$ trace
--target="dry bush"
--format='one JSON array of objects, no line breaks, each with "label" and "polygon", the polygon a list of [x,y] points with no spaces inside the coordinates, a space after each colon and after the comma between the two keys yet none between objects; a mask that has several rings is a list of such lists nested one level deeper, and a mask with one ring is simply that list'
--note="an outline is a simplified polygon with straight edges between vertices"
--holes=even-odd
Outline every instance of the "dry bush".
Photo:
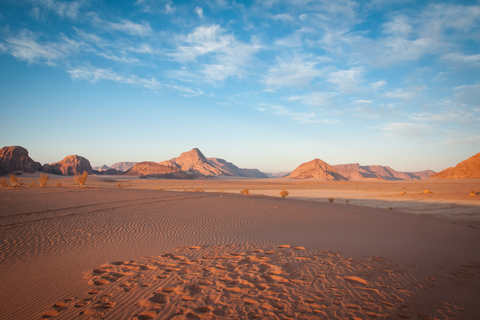
[{"label": "dry bush", "polygon": [[56,187],[61,187],[62,185],[62,183],[57,181],[55,184]]},{"label": "dry bush", "polygon": [[284,198],[289,195],[289,192],[283,188],[280,193],[280,195],[283,199]]},{"label": "dry bush", "polygon": [[74,179],[75,181],[78,185],[80,187],[84,186],[85,183],[87,179],[88,175],[88,174],[85,170],[82,175],[79,175],[75,174]]},{"label": "dry bush", "polygon": [[45,187],[49,179],[49,176],[43,173],[40,175],[40,179],[39,186],[41,187]]},{"label": "dry bush", "polygon": [[429,190],[429,189],[425,189],[425,191],[424,189],[422,193],[427,194],[431,194],[434,193]]},{"label": "dry bush", "polygon": [[250,193],[249,189],[243,189],[245,190],[241,190],[240,193],[247,196],[251,194]]},{"label": "dry bush", "polygon": [[349,204],[349,200],[347,198],[345,201],[347,205]]},{"label": "dry bush", "polygon": [[0,181],[0,186],[2,186],[4,188],[8,187],[6,180],[6,178],[1,178]]},{"label": "dry bush", "polygon": [[34,182],[33,182],[28,186],[33,187],[37,186],[38,185]]},{"label": "dry bush", "polygon": [[117,184],[118,188],[123,188],[123,186],[121,182],[118,182]]},{"label": "dry bush", "polygon": [[20,186],[21,183],[15,174],[10,174],[10,179],[11,185],[12,187],[16,187]]},{"label": "dry bush", "polygon": [[408,194],[404,191],[403,191],[398,194],[403,195]]},{"label": "dry bush", "polygon": [[201,188],[198,188],[198,187],[192,191],[197,192],[203,192],[205,191]]},{"label": "dry bush", "polygon": [[335,199],[332,197],[327,199],[329,200],[328,201],[331,203],[333,203]]},{"label": "dry bush", "polygon": [[474,190],[472,190],[469,195],[470,196],[477,196],[477,195]]}]

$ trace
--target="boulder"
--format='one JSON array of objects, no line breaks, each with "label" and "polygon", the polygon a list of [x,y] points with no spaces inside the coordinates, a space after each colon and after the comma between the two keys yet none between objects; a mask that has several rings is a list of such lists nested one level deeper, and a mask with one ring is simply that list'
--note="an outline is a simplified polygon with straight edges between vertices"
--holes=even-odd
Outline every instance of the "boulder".
[{"label": "boulder", "polygon": [[49,173],[63,175],[71,175],[82,174],[85,170],[89,174],[93,174],[93,171],[89,160],[81,156],[75,155],[69,155],[59,162],[50,164],[46,164],[43,166],[43,170],[45,173]]},{"label": "boulder", "polygon": [[10,146],[8,147],[3,147],[0,151],[0,174],[4,174],[16,171],[33,172],[41,170],[41,164],[35,161],[29,157],[27,149],[20,146]]}]

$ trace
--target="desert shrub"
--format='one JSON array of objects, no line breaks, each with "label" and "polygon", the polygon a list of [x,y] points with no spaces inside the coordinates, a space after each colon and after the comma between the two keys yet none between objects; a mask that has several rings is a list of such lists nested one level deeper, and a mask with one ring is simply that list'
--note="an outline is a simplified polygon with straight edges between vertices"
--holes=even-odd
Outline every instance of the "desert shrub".
[{"label": "desert shrub", "polygon": [[123,188],[123,186],[121,182],[118,182],[117,184],[118,188]]},{"label": "desert shrub", "polygon": [[240,193],[244,195],[249,195],[250,193],[249,189],[243,189],[245,190],[241,190]]},{"label": "desert shrub", "polygon": [[14,174],[10,174],[10,179],[11,185],[12,187],[16,187],[20,186],[20,182],[16,175]]},{"label": "desert shrub", "polygon": [[74,179],[75,181],[78,185],[80,187],[84,186],[85,183],[87,179],[88,175],[88,174],[85,170],[82,175],[79,175],[75,174]]},{"label": "desert shrub", "polygon": [[472,191],[471,191],[469,196],[477,196],[477,195],[473,189]]},{"label": "desert shrub", "polygon": [[198,187],[192,191],[196,192],[203,192],[205,191],[201,188]]},{"label": "desert shrub", "polygon": [[345,201],[347,205],[349,204],[349,200],[347,198]]},{"label": "desert shrub", "polygon": [[34,187],[38,185],[34,182],[33,181],[30,185],[30,187]]},{"label": "desert shrub", "polygon": [[333,203],[335,199],[333,197],[329,197],[331,198],[328,198],[328,201],[331,203]]},{"label": "desert shrub", "polygon": [[283,188],[280,193],[280,195],[283,199],[284,198],[289,195],[289,192]]},{"label": "desert shrub", "polygon": [[403,191],[399,193],[401,195],[405,195],[406,193],[407,192]]},{"label": "desert shrub", "polygon": [[0,181],[0,186],[2,186],[4,188],[8,187],[6,180],[6,178],[1,178]]},{"label": "desert shrub", "polygon": [[45,187],[49,179],[49,176],[43,173],[40,175],[40,179],[39,186],[41,187]]},{"label": "desert shrub", "polygon": [[57,181],[55,184],[56,187],[61,187],[62,185],[62,183]]},{"label": "desert shrub", "polygon": [[429,190],[429,189],[425,189],[425,191],[424,189],[422,193],[427,194],[431,194],[434,193]]}]

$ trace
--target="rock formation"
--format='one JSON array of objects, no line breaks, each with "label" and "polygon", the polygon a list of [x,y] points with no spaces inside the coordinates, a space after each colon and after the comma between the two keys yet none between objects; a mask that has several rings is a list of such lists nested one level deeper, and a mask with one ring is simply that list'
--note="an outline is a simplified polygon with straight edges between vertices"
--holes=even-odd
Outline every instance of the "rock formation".
[{"label": "rock formation", "polygon": [[239,177],[262,178],[268,178],[268,175],[262,172],[257,169],[246,169],[240,168],[233,164],[223,159],[215,158],[208,158],[208,163],[222,171],[224,175],[239,176]]},{"label": "rock formation", "polygon": [[63,175],[69,175],[82,174],[85,170],[89,174],[94,173],[91,166],[89,160],[81,156],[75,155],[69,155],[59,162],[50,164],[46,164],[43,166],[43,170],[45,173],[49,173]]},{"label": "rock formation", "polygon": [[158,163],[148,161],[137,163],[135,165],[123,174],[133,176],[141,176],[161,178],[183,179],[187,179],[191,178],[187,174],[177,167],[165,165]]},{"label": "rock formation", "polygon": [[341,175],[331,166],[325,162],[319,159],[315,159],[311,161],[302,164],[293,171],[288,177],[291,179],[312,179],[326,181],[334,181],[349,180]]},{"label": "rock formation", "polygon": [[41,164],[33,160],[29,157],[27,149],[20,146],[10,146],[8,147],[3,147],[0,151],[0,174],[3,174],[16,171],[33,172],[41,170]]},{"label": "rock formation", "polygon": [[459,163],[455,167],[451,167],[446,169],[431,176],[431,178],[446,179],[457,179],[476,178],[480,178],[480,153],[477,154]]},{"label": "rock formation", "polygon": [[426,179],[430,177],[435,171],[429,170],[417,172],[399,172],[387,166],[374,165],[368,166],[361,166],[357,163],[352,164],[348,164],[334,165],[332,167],[340,174],[350,180],[378,179],[391,181],[400,180],[417,180]]},{"label": "rock formation", "polygon": [[137,163],[135,162],[118,162],[109,167],[112,169],[116,169],[117,171],[124,172],[128,171],[131,168]]}]

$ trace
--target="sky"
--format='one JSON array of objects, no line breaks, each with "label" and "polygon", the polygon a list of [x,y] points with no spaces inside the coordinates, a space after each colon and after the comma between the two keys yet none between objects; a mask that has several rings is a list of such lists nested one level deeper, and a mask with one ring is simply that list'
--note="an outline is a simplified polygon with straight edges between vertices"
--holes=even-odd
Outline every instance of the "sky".
[{"label": "sky", "polygon": [[206,156],[222,158],[244,168],[257,168],[265,172],[291,171],[304,162],[319,158],[331,164],[387,165],[399,171],[443,170],[480,152],[480,1],[339,0],[189,1],[154,0],[111,1],[103,0],[0,0],[0,146],[20,145],[28,149],[31,157],[42,164],[56,162],[71,154],[83,155],[95,166],[123,161],[164,161],[196,147]]}]

